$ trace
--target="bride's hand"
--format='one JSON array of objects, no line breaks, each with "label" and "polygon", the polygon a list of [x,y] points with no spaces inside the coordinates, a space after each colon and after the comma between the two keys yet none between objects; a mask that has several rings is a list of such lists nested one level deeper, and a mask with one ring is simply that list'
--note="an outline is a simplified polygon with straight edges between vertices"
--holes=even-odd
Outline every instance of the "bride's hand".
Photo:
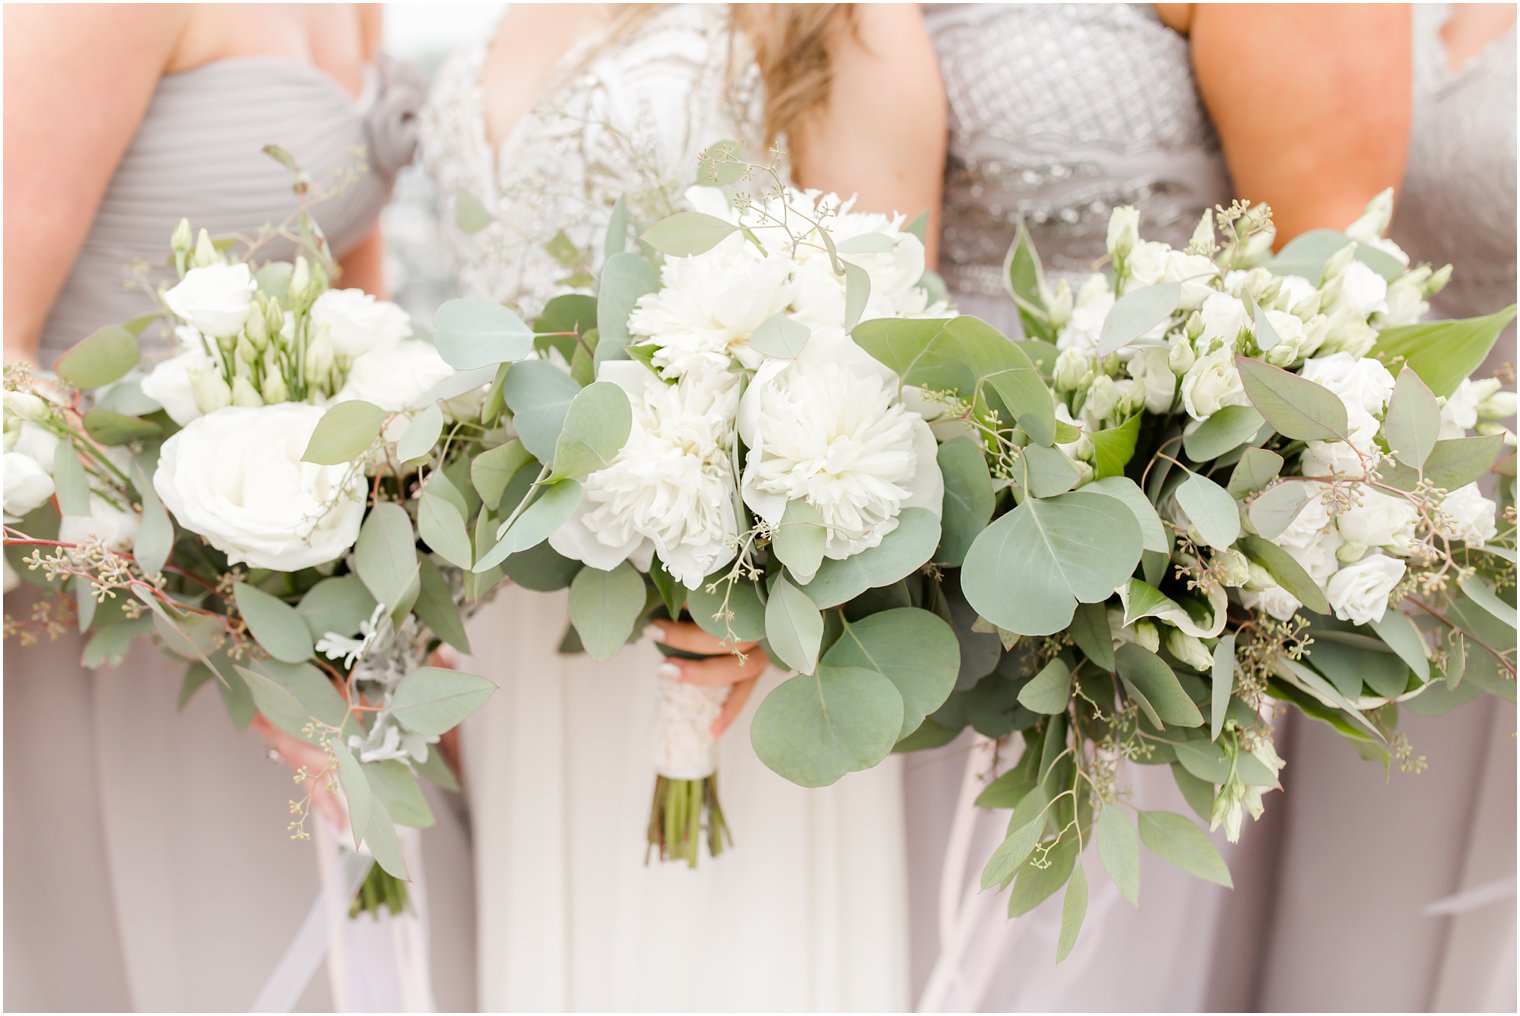
[{"label": "bride's hand", "polygon": [[[271,749],[271,757],[283,762],[292,772],[298,772],[303,768],[312,778],[327,771],[330,765],[328,757],[321,749],[289,734],[276,727],[261,714],[255,714],[249,726],[262,736]],[[321,778],[310,790],[313,808],[340,829],[347,829],[347,814],[343,804],[329,788],[329,779]]]},{"label": "bride's hand", "polygon": [[693,623],[654,620],[648,635],[656,641],[675,649],[713,657],[708,659],[668,658],[662,665],[662,675],[693,684],[730,687],[731,691],[710,730],[714,737],[721,736],[744,708],[756,683],[770,663],[769,659],[756,642],[742,642],[728,646]]}]

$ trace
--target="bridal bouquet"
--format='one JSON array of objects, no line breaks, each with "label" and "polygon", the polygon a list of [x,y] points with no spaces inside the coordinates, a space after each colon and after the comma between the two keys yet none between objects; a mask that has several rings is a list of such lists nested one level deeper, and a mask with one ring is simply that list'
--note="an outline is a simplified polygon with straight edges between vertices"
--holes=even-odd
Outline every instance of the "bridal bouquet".
[{"label": "bridal bouquet", "polygon": [[[509,577],[537,590],[568,587],[574,642],[598,659],[611,657],[657,613],[690,618],[741,656],[755,645],[798,675],[771,692],[753,719],[752,740],[761,760],[794,781],[816,787],[878,762],[946,698],[955,680],[960,651],[943,612],[910,598],[902,580],[928,562],[940,537],[943,485],[934,437],[891,373],[851,340],[849,331],[859,320],[940,312],[926,284],[922,240],[897,217],[862,214],[838,197],[784,187],[777,167],[745,164],[725,142],[708,150],[686,208],[643,227],[632,250],[625,216],[616,214],[596,297],[564,296],[548,304],[534,331],[569,339],[505,370],[500,389],[516,437],[475,464],[509,478],[493,508],[503,521],[475,567],[503,565]],[[661,680],[655,750],[656,788],[647,841],[661,856],[696,863],[702,838],[718,854],[727,835],[716,795],[713,726],[728,690]],[[522,334],[517,317],[496,304],[455,300],[438,312],[438,336]],[[722,186],[768,175],[774,184],[758,197],[727,196]]]},{"label": "bridal bouquet", "polygon": [[1007,836],[984,868],[983,887],[1011,887],[1009,915],[1021,915],[1065,887],[1058,958],[1073,948],[1088,890],[1081,857],[1089,844],[1124,896],[1138,904],[1139,845],[1200,877],[1229,886],[1229,873],[1204,830],[1183,814],[1132,809],[1122,783],[1121,762],[1168,766],[1198,819],[1236,839],[1245,814],[1258,816],[1284,762],[1272,748],[1272,710],[1290,705],[1335,727],[1365,756],[1416,771],[1424,763],[1395,728],[1397,704],[1434,713],[1481,693],[1516,700],[1514,435],[1499,422],[1515,414],[1515,396],[1495,379],[1471,379],[1515,308],[1480,319],[1417,323],[1450,271],[1417,266],[1382,236],[1392,200],[1382,194],[1347,232],[1313,231],[1272,256],[1270,211],[1239,204],[1205,217],[1184,251],[1140,239],[1134,209],[1118,208],[1109,227],[1108,272],[1050,287],[1022,231],[1008,259],[1009,285],[1028,337],[1012,344],[977,321],[870,321],[855,327],[855,341],[943,407],[930,422],[940,436],[946,494],[937,583],[962,640],[961,682],[905,748],[946,742],[967,724],[993,739],[1020,733],[1025,746],[1017,764],[985,789],[978,804],[1011,810]]},{"label": "bridal bouquet", "polygon": [[[256,714],[326,754],[325,768],[296,774],[307,794],[290,804],[292,836],[303,839],[314,793],[342,789],[354,845],[377,863],[355,901],[355,910],[403,909],[407,874],[396,827],[433,824],[417,777],[455,786],[436,746],[440,736],[483,702],[494,688],[482,678],[424,664],[440,642],[468,649],[461,618],[501,575],[475,565],[467,521],[482,506],[471,469],[489,411],[484,387],[511,350],[494,350],[483,375],[467,355],[414,337],[404,311],[360,292],[330,288],[319,244],[292,262],[238,260],[183,222],[172,238],[178,282],[161,292],[162,314],[99,331],[64,355],[54,378],[7,365],[4,384],[6,585],[25,577],[56,590],[31,619],[6,619],[6,633],[26,643],[74,629],[85,635],[85,665],[119,662],[137,637],[150,637],[168,654],[187,662],[181,705],[204,684],[215,686],[239,728]],[[144,362],[137,335],[160,316],[172,330],[176,350],[158,363]]]}]

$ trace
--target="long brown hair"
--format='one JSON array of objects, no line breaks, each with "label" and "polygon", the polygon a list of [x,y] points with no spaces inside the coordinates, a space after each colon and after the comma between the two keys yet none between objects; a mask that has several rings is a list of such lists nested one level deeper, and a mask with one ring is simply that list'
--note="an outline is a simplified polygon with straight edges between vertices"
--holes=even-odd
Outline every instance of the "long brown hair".
[{"label": "long brown hair", "polygon": [[[733,27],[747,36],[758,66],[765,94],[763,140],[767,146],[784,140],[792,150],[794,160],[802,121],[829,100],[833,71],[829,45],[839,32],[854,32],[855,15],[852,4],[769,4],[737,3],[729,5]],[[636,4],[622,9],[619,33],[662,6],[655,4]]]}]

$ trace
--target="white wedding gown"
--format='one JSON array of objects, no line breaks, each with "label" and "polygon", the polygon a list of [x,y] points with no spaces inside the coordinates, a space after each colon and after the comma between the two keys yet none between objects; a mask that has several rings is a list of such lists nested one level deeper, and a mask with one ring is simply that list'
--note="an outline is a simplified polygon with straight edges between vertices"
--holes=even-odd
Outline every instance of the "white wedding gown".
[{"label": "white wedding gown", "polygon": [[[900,767],[896,758],[824,790],[802,790],[762,767],[749,745],[748,710],[721,742],[718,779],[736,846],[693,871],[677,864],[644,864],[644,833],[654,778],[650,745],[659,654],[647,641],[629,647],[607,664],[556,653],[568,616],[565,593],[544,594],[512,587],[475,619],[472,668],[501,687],[463,730],[464,772],[472,813],[478,894],[480,1007],[484,1010],[902,1010],[908,1006],[906,870]],[[695,177],[698,152],[718,139],[752,140],[760,122],[760,90],[748,49],[730,30],[726,5],[658,8],[616,38],[591,38],[569,52],[529,115],[494,152],[486,140],[478,79],[486,44],[455,57],[441,70],[424,120],[426,156],[442,192],[443,220],[454,223],[457,196],[467,192],[482,202],[495,222],[476,234],[452,229],[464,295],[512,302],[532,316],[583,267],[595,271],[614,201],[627,194],[637,219],[657,212]],[[754,703],[782,679],[773,672],[760,684]]]}]

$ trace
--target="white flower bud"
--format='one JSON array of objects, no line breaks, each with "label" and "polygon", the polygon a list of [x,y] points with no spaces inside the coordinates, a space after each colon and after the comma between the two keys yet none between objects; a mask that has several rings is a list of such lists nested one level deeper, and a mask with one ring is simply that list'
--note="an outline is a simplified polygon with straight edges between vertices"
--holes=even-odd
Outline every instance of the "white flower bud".
[{"label": "white flower bud", "polygon": [[1500,389],[1482,399],[1477,406],[1477,413],[1480,419],[1493,420],[1502,420],[1517,416],[1517,392]]},{"label": "white flower bud", "polygon": [[192,261],[193,266],[200,268],[222,264],[224,259],[216,249],[207,231],[203,229],[199,232]]},{"label": "white flower bud", "polygon": [[1327,260],[1322,271],[1322,279],[1324,283],[1328,283],[1336,278],[1353,261],[1356,250],[1355,242],[1348,242]]},{"label": "white flower bud", "polygon": [[1365,556],[1368,548],[1362,544],[1348,541],[1340,545],[1335,552],[1336,559],[1343,564],[1353,564]]},{"label": "white flower bud", "polygon": [[4,407],[5,413],[18,419],[34,422],[40,422],[51,416],[46,401],[32,393],[8,389],[4,393]]},{"label": "white flower bud", "polygon": [[304,365],[305,373],[313,380],[324,377],[330,372],[334,364],[334,351],[331,343],[324,334],[319,334],[310,340],[307,346]]},{"label": "white flower bud", "polygon": [[237,340],[235,349],[237,361],[241,364],[251,364],[260,360],[259,351],[247,337],[243,336]]},{"label": "white flower bud", "polygon": [[208,369],[201,369],[190,372],[190,382],[194,404],[202,415],[208,414],[231,405],[232,401],[232,391],[218,372]]},{"label": "white flower bud", "polygon": [[1173,344],[1168,354],[1168,365],[1171,371],[1179,377],[1187,373],[1196,360],[1196,355],[1190,341],[1178,341]]},{"label": "white flower bud", "polygon": [[1227,587],[1236,588],[1245,586],[1251,580],[1250,561],[1241,553],[1233,548],[1214,555],[1213,562],[1218,568],[1221,584]]},{"label": "white flower bud", "polygon": [[1138,240],[1139,212],[1133,206],[1116,206],[1111,213],[1107,234],[1107,249],[1111,258],[1117,263],[1125,260],[1134,248]]},{"label": "white flower bud", "polygon": [[267,371],[262,387],[262,400],[267,404],[278,404],[289,400],[289,392],[283,378],[277,370]]},{"label": "white flower bud", "polygon": [[1212,655],[1197,636],[1188,635],[1175,628],[1170,628],[1167,637],[1167,650],[1181,662],[1195,670],[1208,671],[1212,665]]},{"label": "white flower bud", "polygon": [[1058,391],[1078,391],[1092,381],[1091,359],[1076,348],[1069,348],[1059,353],[1053,368],[1053,380]]},{"label": "white flower bud", "polygon": [[1188,246],[1198,248],[1207,248],[1215,244],[1215,233],[1212,210],[1207,210],[1201,214],[1200,220],[1193,233]]},{"label": "white flower bud", "polygon": [[171,238],[171,248],[177,254],[186,254],[191,251],[193,244],[193,234],[188,218],[181,218],[174,231]]},{"label": "white flower bud", "polygon": [[249,379],[241,376],[235,378],[231,389],[233,405],[244,407],[256,407],[264,405],[264,401]]},{"label": "white flower bud", "polygon": [[1159,651],[1160,645],[1160,636],[1156,625],[1148,619],[1143,619],[1136,622],[1132,627],[1135,643],[1154,653]]},{"label": "white flower bud", "polygon": [[1387,231],[1391,218],[1393,207],[1393,187],[1388,187],[1371,199],[1360,217],[1345,229],[1345,234],[1364,243],[1380,238]]},{"label": "white flower bud", "polygon": [[1447,264],[1433,273],[1424,286],[1424,295],[1427,299],[1437,294],[1446,287],[1452,277],[1453,265]]},{"label": "white flower bud", "polygon": [[1058,283],[1054,292],[1047,296],[1047,313],[1053,327],[1058,329],[1064,326],[1070,321],[1074,305],[1074,299],[1070,286],[1063,278]]}]

